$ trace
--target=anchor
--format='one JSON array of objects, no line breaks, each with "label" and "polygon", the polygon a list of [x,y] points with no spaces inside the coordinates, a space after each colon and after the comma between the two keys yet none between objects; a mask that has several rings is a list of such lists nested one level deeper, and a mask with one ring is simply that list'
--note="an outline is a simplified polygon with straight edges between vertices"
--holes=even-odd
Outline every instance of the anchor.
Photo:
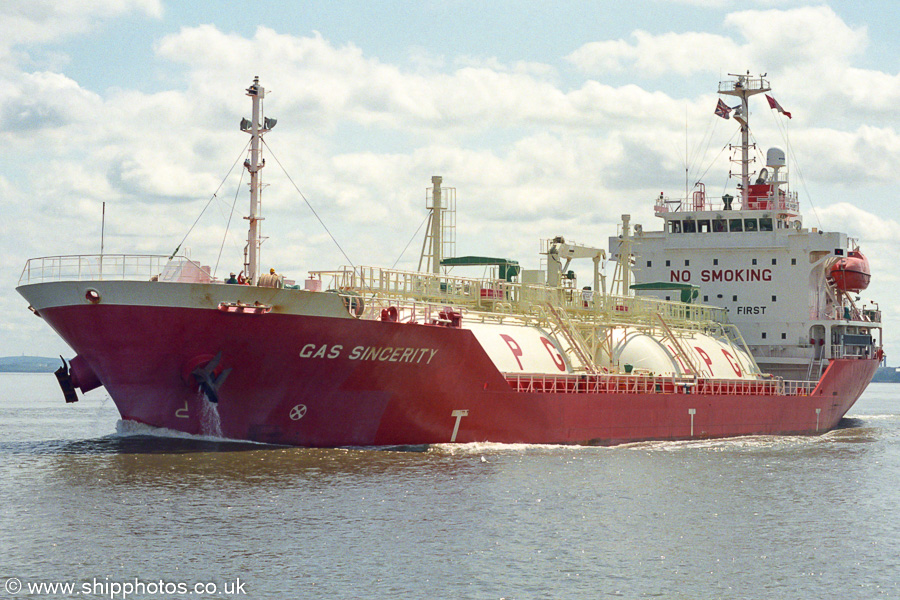
[{"label": "anchor", "polygon": [[61,355],[62,366],[54,372],[67,403],[73,403],[78,401],[77,388],[85,393],[103,385],[92,368],[82,356],[78,355],[67,362]]},{"label": "anchor", "polygon": [[63,365],[57,369],[54,373],[56,377],[64,395],[66,403],[73,403],[79,400],[70,374],[68,364],[64,358],[60,356]]},{"label": "anchor", "polygon": [[201,389],[211,403],[219,403],[218,391],[231,371],[231,368],[225,369],[217,373],[216,370],[222,357],[221,351],[204,366],[199,366],[193,369],[191,373]]}]

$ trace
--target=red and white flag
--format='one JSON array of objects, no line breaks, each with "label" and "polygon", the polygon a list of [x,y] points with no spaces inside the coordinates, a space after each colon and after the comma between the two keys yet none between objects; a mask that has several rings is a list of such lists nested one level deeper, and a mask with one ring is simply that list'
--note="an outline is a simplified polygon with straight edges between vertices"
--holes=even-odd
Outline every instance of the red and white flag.
[{"label": "red and white flag", "polygon": [[772,97],[766,94],[766,98],[771,108],[777,110],[788,117],[788,118],[792,118],[790,112],[785,111],[777,101]]}]

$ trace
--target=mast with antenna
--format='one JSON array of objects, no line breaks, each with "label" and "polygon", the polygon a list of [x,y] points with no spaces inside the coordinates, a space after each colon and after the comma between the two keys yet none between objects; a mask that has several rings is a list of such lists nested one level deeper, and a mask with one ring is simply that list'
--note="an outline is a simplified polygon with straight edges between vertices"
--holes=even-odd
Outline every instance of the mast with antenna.
[{"label": "mast with antenna", "polygon": [[737,77],[737,80],[719,82],[719,94],[732,95],[741,99],[741,104],[733,117],[741,124],[741,194],[742,206],[746,207],[749,196],[750,175],[749,168],[750,159],[749,152],[750,148],[749,133],[749,96],[770,91],[769,83],[762,75],[758,78],[751,78],[748,70],[746,75],[728,73],[730,77]]},{"label": "mast with antenna", "polygon": [[246,91],[246,95],[251,97],[252,103],[252,115],[249,121],[245,118],[241,120],[241,130],[251,134],[250,157],[244,162],[244,166],[250,174],[250,215],[244,218],[249,221],[248,243],[245,252],[245,270],[247,281],[252,285],[256,284],[259,273],[259,252],[261,241],[258,222],[264,219],[259,215],[261,186],[259,172],[265,165],[265,159],[260,160],[260,144],[263,135],[274,127],[276,120],[263,117],[261,102],[265,96],[265,88],[259,85],[258,75]]}]

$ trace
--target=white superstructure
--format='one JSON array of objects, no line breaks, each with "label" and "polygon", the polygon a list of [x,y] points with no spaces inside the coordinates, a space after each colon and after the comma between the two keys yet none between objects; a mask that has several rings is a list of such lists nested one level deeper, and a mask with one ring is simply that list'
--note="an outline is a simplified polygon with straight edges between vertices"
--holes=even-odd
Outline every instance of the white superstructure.
[{"label": "white superstructure", "polygon": [[[816,379],[831,357],[873,355],[881,345],[881,316],[877,305],[863,303],[857,294],[868,285],[868,265],[855,240],[840,232],[825,232],[803,226],[796,193],[789,191],[785,153],[776,147],[767,151],[763,169],[751,171],[753,144],[749,144],[748,96],[770,90],[767,80],[738,74],[735,81],[720,82],[719,93],[740,97],[741,105],[732,109],[743,133],[740,150],[741,178],[734,195],[708,196],[702,182],[696,185],[690,198],[671,199],[661,194],[656,201],[655,212],[665,222],[662,231],[647,231],[637,224],[631,241],[635,283],[687,284],[699,287],[697,301],[726,308],[731,322],[737,325],[762,370],[791,379]],[[676,300],[680,295],[676,289],[639,290],[641,294]],[[611,255],[620,253],[622,236],[610,238]]]}]

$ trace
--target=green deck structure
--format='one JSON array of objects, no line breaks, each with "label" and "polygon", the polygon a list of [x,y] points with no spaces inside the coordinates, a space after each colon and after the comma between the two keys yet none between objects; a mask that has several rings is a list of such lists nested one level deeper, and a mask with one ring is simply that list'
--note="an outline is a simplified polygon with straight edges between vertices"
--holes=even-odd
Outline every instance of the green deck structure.
[{"label": "green deck structure", "polygon": [[686,303],[690,303],[699,296],[699,286],[688,284],[664,282],[652,282],[643,284],[635,284],[630,286],[630,289],[637,290],[673,290],[680,291],[681,295],[681,302]]},{"label": "green deck structure", "polygon": [[441,260],[441,265],[446,266],[497,266],[499,269],[499,278],[511,282],[513,278],[519,275],[521,268],[517,261],[502,258],[498,258],[474,256],[466,256],[462,257],[449,258]]}]

